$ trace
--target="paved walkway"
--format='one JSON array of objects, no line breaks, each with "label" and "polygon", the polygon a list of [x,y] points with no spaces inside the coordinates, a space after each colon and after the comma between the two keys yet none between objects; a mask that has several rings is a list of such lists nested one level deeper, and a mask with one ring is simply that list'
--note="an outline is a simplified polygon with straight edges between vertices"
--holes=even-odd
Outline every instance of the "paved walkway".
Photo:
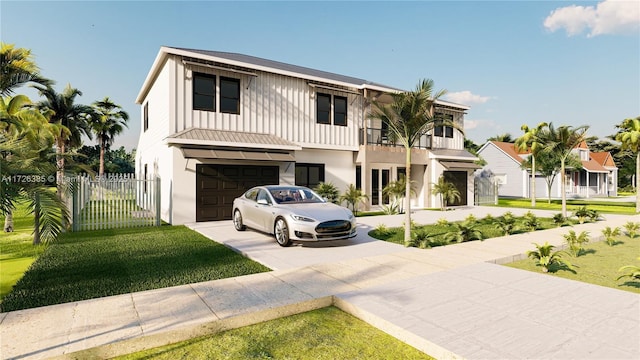
[{"label": "paved walkway", "polygon": [[[214,331],[234,328],[334,304],[437,358],[502,359],[507,358],[640,359],[640,295],[496,265],[521,257],[535,241],[561,245],[566,228],[556,229],[422,250],[371,240],[365,232],[383,222],[389,226],[399,226],[403,220],[402,216],[359,218],[361,228],[358,237],[348,241],[298,245],[282,249],[269,236],[251,231],[236,233],[230,222],[191,224],[193,228],[272,268],[271,272],[0,314],[1,358],[107,357],[173,342]],[[471,213],[480,218],[489,213],[500,216],[506,209],[479,207],[445,212],[420,211],[413,214],[417,223],[435,222],[442,217],[452,220],[463,219]],[[576,227],[597,237],[604,226],[620,226],[628,221],[640,221],[640,217],[606,215],[608,220]],[[515,213],[527,212],[511,209]]]}]

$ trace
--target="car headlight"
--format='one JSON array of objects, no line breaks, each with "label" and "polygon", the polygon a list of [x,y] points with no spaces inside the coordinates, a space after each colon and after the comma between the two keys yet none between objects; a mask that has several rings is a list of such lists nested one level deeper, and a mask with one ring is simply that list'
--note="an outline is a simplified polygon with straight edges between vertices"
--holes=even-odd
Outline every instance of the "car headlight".
[{"label": "car headlight", "polygon": [[291,215],[292,218],[297,221],[310,222],[314,222],[315,220],[311,218],[303,216],[297,215]]}]

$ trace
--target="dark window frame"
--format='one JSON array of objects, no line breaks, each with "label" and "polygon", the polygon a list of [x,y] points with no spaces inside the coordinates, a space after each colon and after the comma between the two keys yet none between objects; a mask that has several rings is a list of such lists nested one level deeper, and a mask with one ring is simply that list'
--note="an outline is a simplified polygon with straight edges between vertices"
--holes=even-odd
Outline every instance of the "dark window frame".
[{"label": "dark window frame", "polygon": [[303,186],[313,188],[319,184],[313,184],[309,182],[309,176],[311,168],[318,168],[318,173],[319,183],[325,181],[325,164],[317,163],[296,163],[295,168],[296,174],[299,169],[306,168],[306,182],[300,181],[296,175],[295,184],[298,186]]},{"label": "dark window frame", "polygon": [[[219,109],[220,113],[224,113],[240,115],[240,79],[220,76],[220,82],[219,86],[220,90],[219,94],[220,100]],[[227,83],[233,83],[237,85],[237,90],[235,94],[229,94],[223,93],[223,84],[222,86],[223,81]],[[236,107],[235,111],[227,109],[223,106],[223,100],[226,99],[234,100]]]},{"label": "dark window frame", "polygon": [[[207,111],[216,112],[216,104],[217,98],[216,94],[217,84],[217,79],[216,75],[196,72],[194,72],[192,78],[192,106],[193,110]],[[196,83],[198,78],[205,78],[213,81],[213,94],[203,93],[198,93],[196,87]],[[212,97],[213,103],[212,107],[199,106],[195,100],[197,96],[201,96]]]},{"label": "dark window frame", "polygon": [[453,127],[449,126],[446,126],[444,130],[445,130],[445,132],[444,136],[447,138],[453,138]]},{"label": "dark window frame", "polygon": [[[325,124],[330,125],[332,121],[331,117],[332,97],[330,94],[322,93],[316,93],[316,122],[319,124]],[[321,110],[320,103],[320,98],[328,99],[328,109],[322,108]],[[326,120],[321,120],[321,113],[324,115],[326,112]]]},{"label": "dark window frame", "polygon": [[[333,98],[333,124],[337,126],[345,126],[345,128],[348,124],[348,101],[347,97],[343,96],[334,95]],[[338,101],[344,101],[344,112],[338,112],[337,100]],[[339,116],[344,118],[343,119],[344,124],[342,121],[338,124],[337,120]]]},{"label": "dark window frame", "polygon": [[148,130],[149,122],[149,118],[148,107],[149,103],[148,101],[144,104],[143,111],[143,132],[147,132],[145,131]]}]

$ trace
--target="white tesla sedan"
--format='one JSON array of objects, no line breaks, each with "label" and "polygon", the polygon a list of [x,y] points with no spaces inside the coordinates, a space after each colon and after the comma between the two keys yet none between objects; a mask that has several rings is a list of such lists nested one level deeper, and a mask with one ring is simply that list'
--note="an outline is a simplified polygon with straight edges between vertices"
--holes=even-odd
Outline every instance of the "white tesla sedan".
[{"label": "white tesla sedan", "polygon": [[236,231],[244,231],[247,227],[274,235],[276,240],[280,246],[289,246],[292,240],[299,241],[317,241],[347,239],[356,236],[356,220],[351,211],[343,207],[326,201],[309,188],[298,186],[261,186],[252,188],[233,201],[233,221]]}]

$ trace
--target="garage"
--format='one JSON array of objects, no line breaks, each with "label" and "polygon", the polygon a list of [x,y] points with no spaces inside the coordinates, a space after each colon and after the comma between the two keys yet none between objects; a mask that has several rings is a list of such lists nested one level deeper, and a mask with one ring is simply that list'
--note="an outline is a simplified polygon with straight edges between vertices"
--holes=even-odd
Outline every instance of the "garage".
[{"label": "garage", "polygon": [[444,171],[443,175],[445,180],[453,184],[460,194],[460,200],[456,199],[452,202],[447,204],[450,206],[456,206],[467,205],[467,189],[468,173],[465,171]]},{"label": "garage", "polygon": [[250,188],[258,185],[279,184],[279,166],[222,165],[212,164],[197,164],[196,169],[196,222],[226,220],[232,219],[232,208],[233,200]]}]

